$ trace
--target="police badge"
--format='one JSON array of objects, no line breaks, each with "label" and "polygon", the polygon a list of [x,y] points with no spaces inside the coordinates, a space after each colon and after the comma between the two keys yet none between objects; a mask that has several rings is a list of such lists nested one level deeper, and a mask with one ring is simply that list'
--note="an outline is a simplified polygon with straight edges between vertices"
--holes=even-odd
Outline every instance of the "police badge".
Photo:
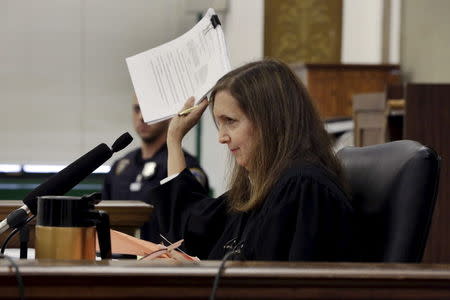
[{"label": "police badge", "polygon": [[130,163],[130,160],[126,158],[122,159],[117,163],[117,166],[115,170],[115,175],[120,175]]}]

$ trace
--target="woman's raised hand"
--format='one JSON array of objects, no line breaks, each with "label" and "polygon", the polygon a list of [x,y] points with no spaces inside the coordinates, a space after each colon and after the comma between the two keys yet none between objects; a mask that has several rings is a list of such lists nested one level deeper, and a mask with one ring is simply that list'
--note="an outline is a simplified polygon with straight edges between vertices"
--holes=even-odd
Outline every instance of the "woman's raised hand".
[{"label": "woman's raised hand", "polygon": [[[170,142],[181,143],[182,139],[191,128],[198,122],[207,106],[208,106],[208,102],[205,98],[193,110],[186,114],[182,115],[175,116],[171,121],[168,130],[167,140],[169,144]],[[185,103],[182,110],[183,111],[190,108],[194,106],[195,101],[194,97],[190,97]]]},{"label": "woman's raised hand", "polygon": [[[188,113],[181,115],[180,114],[171,119],[169,126],[167,136],[168,158],[168,176],[170,176],[181,172],[187,166],[182,148],[182,139],[191,128],[197,123],[208,104],[206,99],[197,105],[197,107]],[[194,106],[194,97],[190,97],[186,102],[183,108],[183,111]]]}]

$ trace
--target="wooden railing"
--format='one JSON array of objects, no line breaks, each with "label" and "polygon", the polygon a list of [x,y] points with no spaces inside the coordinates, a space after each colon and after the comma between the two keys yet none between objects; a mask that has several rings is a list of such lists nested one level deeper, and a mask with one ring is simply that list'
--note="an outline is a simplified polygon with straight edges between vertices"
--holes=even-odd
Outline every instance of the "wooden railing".
[{"label": "wooden railing", "polygon": [[[255,262],[228,262],[220,280],[216,299],[424,299],[450,299],[450,265],[394,264],[308,263]],[[91,262],[25,261],[18,262],[19,271],[23,279],[26,299],[207,299],[210,294],[215,276],[218,270],[219,262],[202,262],[198,264],[181,264],[125,260],[121,261]],[[10,267],[7,260],[0,260],[0,290],[2,299],[18,299],[18,290],[15,269]]]},{"label": "wooden railing", "polygon": [[[110,218],[110,222],[112,228],[131,235],[135,235],[137,230],[146,222],[150,219],[153,207],[150,205],[140,201],[118,201],[104,200],[96,206],[99,209],[107,211]],[[22,201],[16,200],[0,200],[0,220],[5,219],[9,213],[23,205]],[[34,220],[30,224],[30,238],[29,247],[34,248]],[[16,236],[8,243],[8,247],[17,248],[19,247],[19,238],[17,233]],[[9,233],[9,230],[0,235],[0,245],[1,245]]]}]

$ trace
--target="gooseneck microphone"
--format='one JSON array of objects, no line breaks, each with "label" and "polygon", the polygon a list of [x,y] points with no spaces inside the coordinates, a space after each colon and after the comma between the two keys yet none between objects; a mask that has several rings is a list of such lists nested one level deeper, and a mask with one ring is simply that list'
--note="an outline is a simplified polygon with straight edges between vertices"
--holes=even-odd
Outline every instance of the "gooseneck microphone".
[{"label": "gooseneck microphone", "polygon": [[37,211],[37,197],[46,195],[50,195],[54,196],[63,195],[69,191],[90,174],[105,162],[116,152],[121,150],[130,144],[133,138],[127,131],[119,137],[113,144],[111,150],[107,145],[103,143],[97,146],[87,153],[82,156],[59,172],[52,176],[29,193],[23,200],[24,205],[10,213],[7,218],[0,222],[0,234],[10,228],[16,228],[24,224],[30,214],[36,215]]}]

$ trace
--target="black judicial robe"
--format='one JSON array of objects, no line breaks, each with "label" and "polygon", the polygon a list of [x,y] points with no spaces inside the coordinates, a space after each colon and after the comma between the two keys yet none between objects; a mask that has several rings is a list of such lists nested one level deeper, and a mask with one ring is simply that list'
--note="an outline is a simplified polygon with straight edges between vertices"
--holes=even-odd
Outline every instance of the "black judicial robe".
[{"label": "black judicial robe", "polygon": [[[149,190],[159,185],[160,181],[167,176],[167,146],[163,145],[151,158],[143,160],[141,147],[130,152],[113,164],[110,172],[106,175],[102,191],[102,199],[111,200],[141,200],[153,205],[152,201],[147,195]],[[141,226],[141,239],[156,242],[160,241],[157,218],[152,218]],[[191,172],[195,175],[197,180],[204,183],[205,188],[209,190],[208,180],[206,175],[199,165],[198,161],[188,153],[184,151],[186,163]],[[151,162],[156,164],[154,173],[147,176],[143,176],[144,165]],[[134,190],[130,187],[136,183],[138,175],[143,177],[138,189]]]},{"label": "black judicial robe", "polygon": [[302,164],[287,169],[282,175],[259,208],[243,213],[230,212],[227,206],[225,194],[217,198],[207,198],[206,192],[194,177],[186,170],[170,181],[153,189],[151,193],[161,233],[173,242],[184,238],[184,249],[189,254],[204,259],[222,259],[229,249],[230,245],[237,244],[241,246],[241,259],[252,260],[301,261],[350,261],[352,256],[350,249],[353,226],[353,210],[348,198],[330,174],[321,167],[309,164]]}]

